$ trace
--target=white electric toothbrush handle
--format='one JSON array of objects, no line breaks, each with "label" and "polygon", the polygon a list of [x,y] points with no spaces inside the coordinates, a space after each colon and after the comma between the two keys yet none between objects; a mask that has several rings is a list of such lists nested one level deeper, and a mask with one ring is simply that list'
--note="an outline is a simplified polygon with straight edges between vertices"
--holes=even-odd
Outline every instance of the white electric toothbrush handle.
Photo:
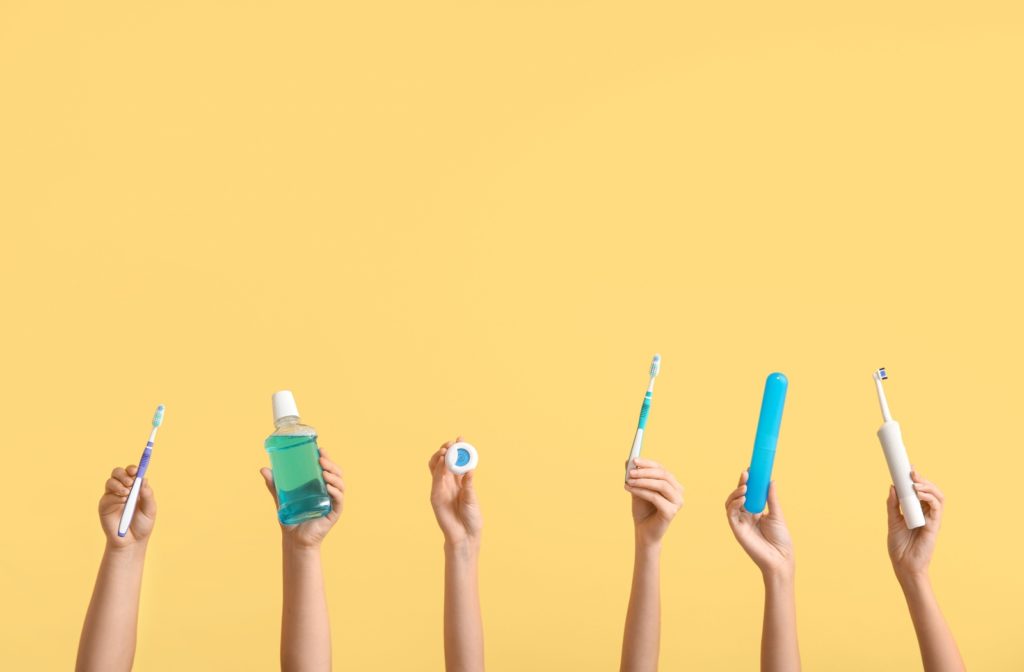
[{"label": "white electric toothbrush handle", "polygon": [[133,483],[120,520],[118,528],[118,535],[123,537],[127,532],[132,520],[137,504],[139,493],[143,480],[141,477],[137,477]]},{"label": "white electric toothbrush handle", "polygon": [[880,440],[903,515],[908,529],[923,527],[926,522],[921,504],[910,476],[911,466],[902,438],[901,430],[898,421],[890,420],[882,425],[877,434]]}]

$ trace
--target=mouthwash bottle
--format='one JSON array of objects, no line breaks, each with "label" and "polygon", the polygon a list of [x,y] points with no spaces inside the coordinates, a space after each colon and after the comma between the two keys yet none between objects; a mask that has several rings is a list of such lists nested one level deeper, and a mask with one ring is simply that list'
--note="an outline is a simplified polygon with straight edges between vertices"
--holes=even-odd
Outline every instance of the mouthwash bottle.
[{"label": "mouthwash bottle", "polygon": [[296,524],[327,515],[331,509],[331,500],[324,481],[320,465],[316,430],[312,427],[301,424],[295,400],[290,391],[278,391],[272,397],[274,420],[276,431],[265,440],[265,448],[269,454],[278,500],[278,517],[282,524]]}]

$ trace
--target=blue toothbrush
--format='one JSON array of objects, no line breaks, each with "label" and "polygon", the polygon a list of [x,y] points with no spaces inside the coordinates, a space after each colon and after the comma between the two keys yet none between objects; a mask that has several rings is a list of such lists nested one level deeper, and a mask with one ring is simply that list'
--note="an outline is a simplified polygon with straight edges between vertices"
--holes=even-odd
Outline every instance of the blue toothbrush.
[{"label": "blue toothbrush", "polygon": [[152,430],[138,466],[138,470],[130,490],[118,527],[118,537],[124,537],[129,529],[137,504],[140,489],[149,464],[157,431],[163,420],[165,407],[161,404],[157,408],[152,421]]},{"label": "blue toothbrush", "polygon": [[754,514],[761,513],[766,505],[768,492],[788,387],[788,380],[784,374],[775,372],[769,375],[766,380],[750,466],[748,471],[747,492],[744,506],[747,511]]},{"label": "blue toothbrush", "polygon": [[644,432],[645,430],[650,409],[655,379],[660,370],[661,358],[657,353],[653,358],[650,368],[650,372],[649,385],[645,394],[641,409],[638,425],[632,446],[630,455],[627,461],[625,477],[627,481],[629,477],[629,471],[635,467],[635,459],[640,456]]}]

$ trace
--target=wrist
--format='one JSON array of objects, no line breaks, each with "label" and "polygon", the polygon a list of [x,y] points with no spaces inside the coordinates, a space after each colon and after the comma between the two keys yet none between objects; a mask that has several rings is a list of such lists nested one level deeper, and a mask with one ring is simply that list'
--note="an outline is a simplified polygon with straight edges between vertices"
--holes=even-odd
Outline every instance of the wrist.
[{"label": "wrist", "polygon": [[446,538],[444,544],[444,550],[446,558],[455,558],[467,560],[478,560],[480,549],[480,542],[479,538],[472,538],[468,537],[463,539],[455,541]]},{"label": "wrist", "polygon": [[319,555],[320,551],[320,541],[314,541],[300,540],[285,534],[282,538],[282,548],[285,553],[308,555]]},{"label": "wrist", "polygon": [[112,542],[108,540],[104,552],[106,556],[119,561],[130,562],[141,561],[144,559],[148,544],[148,540],[142,540],[131,543],[120,545]]},{"label": "wrist", "polygon": [[792,589],[795,584],[795,563],[785,563],[778,565],[771,566],[762,569],[762,576],[766,589]]},{"label": "wrist", "polygon": [[917,570],[901,570],[897,569],[895,573],[898,581],[903,591],[908,598],[931,590],[930,578],[927,569]]},{"label": "wrist", "polygon": [[652,539],[637,532],[635,535],[635,549],[637,554],[652,555],[656,556],[660,554],[662,547],[662,538]]}]

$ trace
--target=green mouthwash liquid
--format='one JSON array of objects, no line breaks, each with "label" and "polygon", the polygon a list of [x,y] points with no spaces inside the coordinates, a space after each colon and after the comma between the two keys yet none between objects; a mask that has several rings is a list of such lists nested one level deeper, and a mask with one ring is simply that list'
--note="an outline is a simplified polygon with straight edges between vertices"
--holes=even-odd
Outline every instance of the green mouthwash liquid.
[{"label": "green mouthwash liquid", "polygon": [[273,394],[274,419],[276,431],[265,440],[265,448],[269,454],[278,498],[278,517],[282,524],[296,524],[327,515],[331,509],[331,502],[319,463],[316,429],[300,423],[297,408],[291,392],[284,391]]}]

